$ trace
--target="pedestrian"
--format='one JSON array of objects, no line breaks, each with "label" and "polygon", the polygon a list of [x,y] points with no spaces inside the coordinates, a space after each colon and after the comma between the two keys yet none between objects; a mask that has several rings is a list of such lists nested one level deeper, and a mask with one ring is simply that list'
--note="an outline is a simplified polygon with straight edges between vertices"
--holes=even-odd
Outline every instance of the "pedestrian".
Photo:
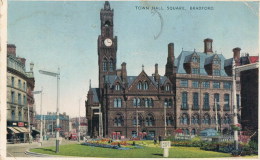
[{"label": "pedestrian", "polygon": [[155,135],[154,140],[154,144],[157,144],[157,139]]},{"label": "pedestrian", "polygon": [[159,137],[159,144],[162,140],[162,138],[160,134]]}]

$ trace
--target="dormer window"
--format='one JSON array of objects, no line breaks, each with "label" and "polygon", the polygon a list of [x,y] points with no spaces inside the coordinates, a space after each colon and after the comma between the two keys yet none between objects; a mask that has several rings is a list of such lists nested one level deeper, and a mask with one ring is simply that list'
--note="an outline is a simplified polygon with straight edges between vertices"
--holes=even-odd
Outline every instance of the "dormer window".
[{"label": "dormer window", "polygon": [[148,90],[148,82],[144,82],[143,88],[144,90]]},{"label": "dormer window", "polygon": [[218,64],[216,65],[220,64],[220,60],[218,59],[214,59],[213,62],[213,64]]},{"label": "dormer window", "polygon": [[199,63],[199,59],[196,57],[192,57],[192,62]]}]

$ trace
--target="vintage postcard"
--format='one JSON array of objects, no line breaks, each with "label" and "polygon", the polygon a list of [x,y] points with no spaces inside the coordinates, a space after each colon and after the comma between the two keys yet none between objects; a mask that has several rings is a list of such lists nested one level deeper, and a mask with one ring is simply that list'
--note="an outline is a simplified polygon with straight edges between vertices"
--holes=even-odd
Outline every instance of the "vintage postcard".
[{"label": "vintage postcard", "polygon": [[3,0],[1,4],[1,87],[1,136],[0,159],[45,158],[85,158],[89,159],[116,158],[229,158],[258,158],[258,110],[259,34],[259,1],[92,1],[29,1]]}]

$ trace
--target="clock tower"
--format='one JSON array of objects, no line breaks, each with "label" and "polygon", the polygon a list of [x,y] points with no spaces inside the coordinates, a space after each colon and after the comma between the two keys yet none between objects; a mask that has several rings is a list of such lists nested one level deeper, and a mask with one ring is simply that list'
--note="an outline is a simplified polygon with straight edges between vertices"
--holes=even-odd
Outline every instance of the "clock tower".
[{"label": "clock tower", "polygon": [[110,8],[110,4],[107,0],[104,5],[104,8],[100,10],[101,30],[101,35],[99,35],[98,40],[98,55],[99,75],[99,88],[102,90],[104,86],[104,76],[107,75],[116,75],[116,62],[117,42],[117,37],[113,35],[113,27],[114,25],[113,20],[114,10]]}]

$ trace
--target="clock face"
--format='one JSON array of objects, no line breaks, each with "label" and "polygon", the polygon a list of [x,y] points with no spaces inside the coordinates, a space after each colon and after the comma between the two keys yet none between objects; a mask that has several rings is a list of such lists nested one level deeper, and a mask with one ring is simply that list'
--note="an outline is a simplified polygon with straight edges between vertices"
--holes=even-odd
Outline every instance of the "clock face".
[{"label": "clock face", "polygon": [[104,44],[109,47],[110,46],[113,44],[112,40],[108,38],[104,40]]}]

